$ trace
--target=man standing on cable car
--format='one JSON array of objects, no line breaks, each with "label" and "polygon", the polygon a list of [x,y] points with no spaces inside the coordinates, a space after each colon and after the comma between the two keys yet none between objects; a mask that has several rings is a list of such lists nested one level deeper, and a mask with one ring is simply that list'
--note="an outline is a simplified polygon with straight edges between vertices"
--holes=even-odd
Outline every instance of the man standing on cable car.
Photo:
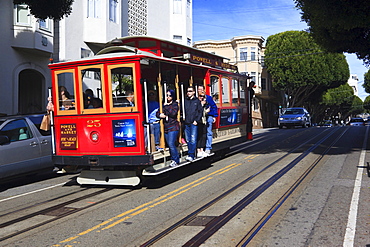
[{"label": "man standing on cable car", "polygon": [[[206,156],[207,156],[211,153],[213,136],[212,127],[213,123],[215,123],[216,119],[218,116],[218,110],[217,106],[212,97],[212,96],[206,94],[206,100],[209,106],[210,111],[208,112],[207,117],[207,137],[205,151]],[[198,96],[201,92],[205,92],[205,86],[203,85],[199,85],[198,88]]]},{"label": "man standing on cable car", "polygon": [[203,109],[201,103],[197,97],[195,97],[195,90],[193,86],[189,86],[187,90],[187,96],[184,103],[185,113],[184,126],[185,124],[185,137],[188,147],[188,156],[185,160],[192,162],[195,158],[195,154],[197,142],[197,131],[198,133],[197,125],[201,120]]}]

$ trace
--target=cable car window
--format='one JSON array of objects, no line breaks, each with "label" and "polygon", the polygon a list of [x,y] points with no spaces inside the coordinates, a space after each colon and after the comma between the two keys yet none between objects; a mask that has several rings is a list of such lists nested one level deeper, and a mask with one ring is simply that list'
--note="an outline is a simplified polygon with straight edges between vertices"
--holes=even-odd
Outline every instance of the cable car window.
[{"label": "cable car window", "polygon": [[110,69],[111,89],[112,100],[112,104],[114,108],[123,107],[136,107],[136,101],[135,92],[133,66],[126,66],[120,65]]},{"label": "cable car window", "polygon": [[229,92],[230,92],[229,85],[229,79],[225,77],[223,77],[222,80],[222,103],[224,104],[228,104],[230,103]]},{"label": "cable car window", "polygon": [[240,104],[242,105],[246,105],[246,81],[244,80],[240,80],[239,88],[240,94]]},{"label": "cable car window", "polygon": [[238,80],[234,78],[232,78],[231,83],[231,87],[232,87],[231,91],[232,97],[232,103],[235,107],[236,106],[239,104],[239,100],[237,99],[239,99],[238,84]]},{"label": "cable car window", "polygon": [[102,69],[98,67],[89,67],[91,68],[86,68],[81,70],[81,75],[80,73],[81,78],[82,90],[81,90],[83,102],[83,108],[86,109],[92,109],[103,108],[103,103],[102,80]]},{"label": "cable car window", "polygon": [[[73,71],[66,71],[64,72],[58,73],[56,77],[57,82],[58,90],[57,100],[58,104],[57,106],[60,111],[65,111],[76,110],[75,105],[75,90],[74,75]],[[63,112],[58,112],[61,113]]]},{"label": "cable car window", "polygon": [[217,76],[211,76],[211,96],[212,96],[215,103],[218,104],[220,103],[219,98],[219,77]]}]

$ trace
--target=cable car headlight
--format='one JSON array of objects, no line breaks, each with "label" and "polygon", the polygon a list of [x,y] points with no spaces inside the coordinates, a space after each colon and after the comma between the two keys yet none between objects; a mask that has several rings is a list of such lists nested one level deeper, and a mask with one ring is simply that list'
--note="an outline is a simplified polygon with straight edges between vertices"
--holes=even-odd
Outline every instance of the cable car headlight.
[{"label": "cable car headlight", "polygon": [[94,131],[90,133],[90,139],[94,142],[100,141],[99,140],[99,133],[95,131]]}]

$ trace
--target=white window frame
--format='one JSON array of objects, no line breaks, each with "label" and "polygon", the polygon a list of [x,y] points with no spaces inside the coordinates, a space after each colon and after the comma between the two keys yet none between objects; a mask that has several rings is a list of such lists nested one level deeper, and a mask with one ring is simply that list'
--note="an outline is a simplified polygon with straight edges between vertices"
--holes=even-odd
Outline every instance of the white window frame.
[{"label": "white window frame", "polygon": [[256,59],[256,52],[255,51],[251,51],[251,61],[255,61]]},{"label": "white window frame", "polygon": [[117,14],[118,0],[109,0],[109,20],[115,23],[117,23]]},{"label": "white window frame", "polygon": [[173,14],[182,14],[182,0],[173,0]]},{"label": "white window frame", "polygon": [[[31,26],[31,16],[30,11],[28,5],[24,4],[15,4],[14,7],[14,24],[17,25],[27,26]],[[27,13],[25,20],[26,19],[27,19],[26,22],[22,22],[20,19],[20,14],[24,14]],[[22,9],[24,12],[21,13]]]},{"label": "white window frame", "polygon": [[248,59],[248,48],[246,47],[242,48],[239,48],[239,61],[247,61]]},{"label": "white window frame", "polygon": [[256,59],[256,47],[251,47],[251,61],[255,61]]},{"label": "white window frame", "polygon": [[101,0],[86,0],[88,1],[87,16],[89,18],[97,18],[97,19],[101,18],[101,12],[100,14],[101,8]]}]

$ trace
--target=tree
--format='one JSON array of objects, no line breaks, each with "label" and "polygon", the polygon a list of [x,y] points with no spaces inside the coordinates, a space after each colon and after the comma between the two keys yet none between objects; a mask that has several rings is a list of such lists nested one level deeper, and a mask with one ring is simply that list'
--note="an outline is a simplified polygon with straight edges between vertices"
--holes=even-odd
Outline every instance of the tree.
[{"label": "tree", "polygon": [[307,101],[311,95],[318,91],[321,92],[316,97],[320,96],[326,89],[337,87],[346,83],[349,77],[349,67],[344,55],[337,53],[328,53],[322,50],[314,41],[310,34],[304,31],[288,31],[273,35],[268,37],[266,44],[265,59],[267,70],[271,75],[273,79],[273,87],[278,90],[282,90],[288,97],[290,106],[303,106],[303,103]]},{"label": "tree", "polygon": [[363,1],[357,0],[353,1],[345,0],[295,0],[296,7],[301,10],[302,18],[309,26],[309,30],[316,42],[329,51],[334,52],[339,52],[356,53],[359,59],[363,59],[366,64],[370,65],[370,34],[370,20],[369,16],[370,10],[370,1]]},{"label": "tree", "polygon": [[363,105],[365,110],[366,108],[367,112],[370,112],[370,96],[367,96],[364,101],[364,104]]},{"label": "tree", "polygon": [[[344,119],[351,113],[354,104],[355,96],[352,88],[347,83],[336,88],[328,89],[323,95],[321,100],[320,105],[321,112],[320,112],[318,121],[332,116],[336,116],[340,115]],[[362,100],[361,103],[362,106]]]},{"label": "tree", "polygon": [[48,18],[56,20],[59,20],[68,15],[71,14],[72,8],[71,6],[74,1],[75,0],[13,0],[14,4],[26,4],[29,6],[31,14],[35,16],[37,18],[44,20]]},{"label": "tree", "polygon": [[354,96],[353,102],[352,103],[352,107],[350,113],[351,114],[354,116],[355,116],[364,112],[363,101],[358,96]]},{"label": "tree", "polygon": [[370,74],[368,70],[364,75],[364,82],[363,86],[365,90],[366,93],[370,93]]}]

